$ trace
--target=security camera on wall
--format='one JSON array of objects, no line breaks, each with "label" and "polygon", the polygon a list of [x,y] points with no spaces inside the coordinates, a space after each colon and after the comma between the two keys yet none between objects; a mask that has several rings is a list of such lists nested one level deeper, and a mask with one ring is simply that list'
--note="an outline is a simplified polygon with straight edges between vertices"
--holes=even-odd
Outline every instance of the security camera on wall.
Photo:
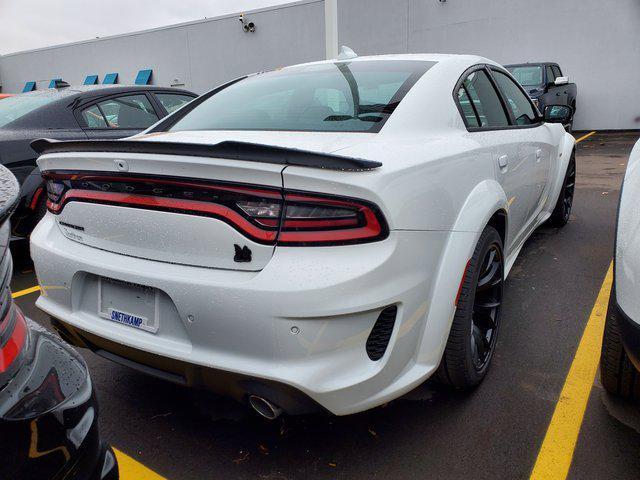
[{"label": "security camera on wall", "polygon": [[242,24],[243,26],[243,30],[247,33],[254,33],[256,28],[254,22],[249,22],[245,20],[244,14],[240,14],[239,20]]}]

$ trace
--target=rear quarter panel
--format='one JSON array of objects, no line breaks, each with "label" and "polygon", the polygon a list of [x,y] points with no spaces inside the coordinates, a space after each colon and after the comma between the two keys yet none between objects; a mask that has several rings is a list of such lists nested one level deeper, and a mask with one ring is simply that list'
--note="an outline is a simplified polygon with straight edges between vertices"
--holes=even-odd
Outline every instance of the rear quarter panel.
[{"label": "rear quarter panel", "polygon": [[468,229],[469,222],[461,223],[460,214],[471,193],[485,180],[496,178],[491,152],[484,149],[467,133],[451,129],[440,133],[422,137],[412,136],[399,137],[394,135],[391,139],[380,138],[340,151],[339,154],[380,161],[383,165],[379,169],[363,172],[340,172],[289,166],[283,172],[284,187],[288,189],[301,190],[360,198],[377,204],[383,212],[391,230],[451,231],[459,224]]}]

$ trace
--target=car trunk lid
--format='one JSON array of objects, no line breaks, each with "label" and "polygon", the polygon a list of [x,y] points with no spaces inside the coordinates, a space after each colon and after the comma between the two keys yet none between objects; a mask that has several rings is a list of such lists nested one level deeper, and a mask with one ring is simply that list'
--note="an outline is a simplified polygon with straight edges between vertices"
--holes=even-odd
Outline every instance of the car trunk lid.
[{"label": "car trunk lid", "polygon": [[[326,138],[295,142],[295,135],[276,135],[269,144],[254,144],[257,148],[268,149],[266,161],[206,157],[193,154],[152,153],[160,144],[150,139],[161,140],[179,146],[200,145],[214,149],[220,144],[204,143],[205,135],[201,132],[182,132],[178,135],[145,137],[145,141],[114,142],[114,151],[88,151],[97,144],[83,141],[75,148],[81,151],[67,151],[60,144],[56,153],[45,153],[38,162],[48,181],[49,207],[56,215],[57,222],[63,234],[71,240],[106,251],[163,262],[236,270],[258,271],[264,268],[273,256],[278,230],[279,212],[283,202],[282,177],[284,165],[270,162],[269,157],[278,160],[279,147],[287,155],[323,162],[325,153],[348,144],[338,137],[333,144]],[[243,152],[246,144],[234,137],[234,148]],[[242,135],[240,140],[258,140],[261,135]],[[215,134],[215,140],[228,141],[228,136]],[[146,143],[140,154],[138,143]],[[135,144],[133,149],[119,147]]]},{"label": "car trunk lid", "polygon": [[[230,187],[250,190],[249,185],[258,185],[257,191],[278,201],[282,185],[281,174],[282,166],[168,155],[112,153],[68,153],[52,156],[39,163],[53,181],[66,183],[67,201],[56,215],[56,220],[63,234],[73,241],[104,250],[130,256],[171,263],[238,270],[257,271],[263,269],[273,254],[275,232],[250,238],[242,233],[242,228],[248,226],[236,211],[218,203],[220,197],[228,197]],[[236,246],[245,253],[243,257],[236,257]],[[50,201],[52,193],[48,187]]]}]

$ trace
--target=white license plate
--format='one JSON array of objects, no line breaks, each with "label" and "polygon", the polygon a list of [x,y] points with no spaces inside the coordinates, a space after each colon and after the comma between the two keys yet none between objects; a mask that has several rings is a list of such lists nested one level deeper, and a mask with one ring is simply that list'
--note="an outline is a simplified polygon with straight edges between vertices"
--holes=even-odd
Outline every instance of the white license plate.
[{"label": "white license plate", "polygon": [[153,333],[157,332],[159,327],[158,320],[158,294],[155,288],[117,280],[101,277],[99,282],[98,301],[98,312],[101,317],[124,325]]}]

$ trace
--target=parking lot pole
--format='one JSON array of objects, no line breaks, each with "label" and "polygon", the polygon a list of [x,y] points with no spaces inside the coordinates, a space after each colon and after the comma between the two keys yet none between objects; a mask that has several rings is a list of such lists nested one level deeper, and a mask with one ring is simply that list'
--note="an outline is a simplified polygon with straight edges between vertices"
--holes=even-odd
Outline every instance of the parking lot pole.
[{"label": "parking lot pole", "polygon": [[326,59],[332,59],[337,58],[338,54],[338,23],[337,0],[325,0],[325,28],[326,50]]}]

